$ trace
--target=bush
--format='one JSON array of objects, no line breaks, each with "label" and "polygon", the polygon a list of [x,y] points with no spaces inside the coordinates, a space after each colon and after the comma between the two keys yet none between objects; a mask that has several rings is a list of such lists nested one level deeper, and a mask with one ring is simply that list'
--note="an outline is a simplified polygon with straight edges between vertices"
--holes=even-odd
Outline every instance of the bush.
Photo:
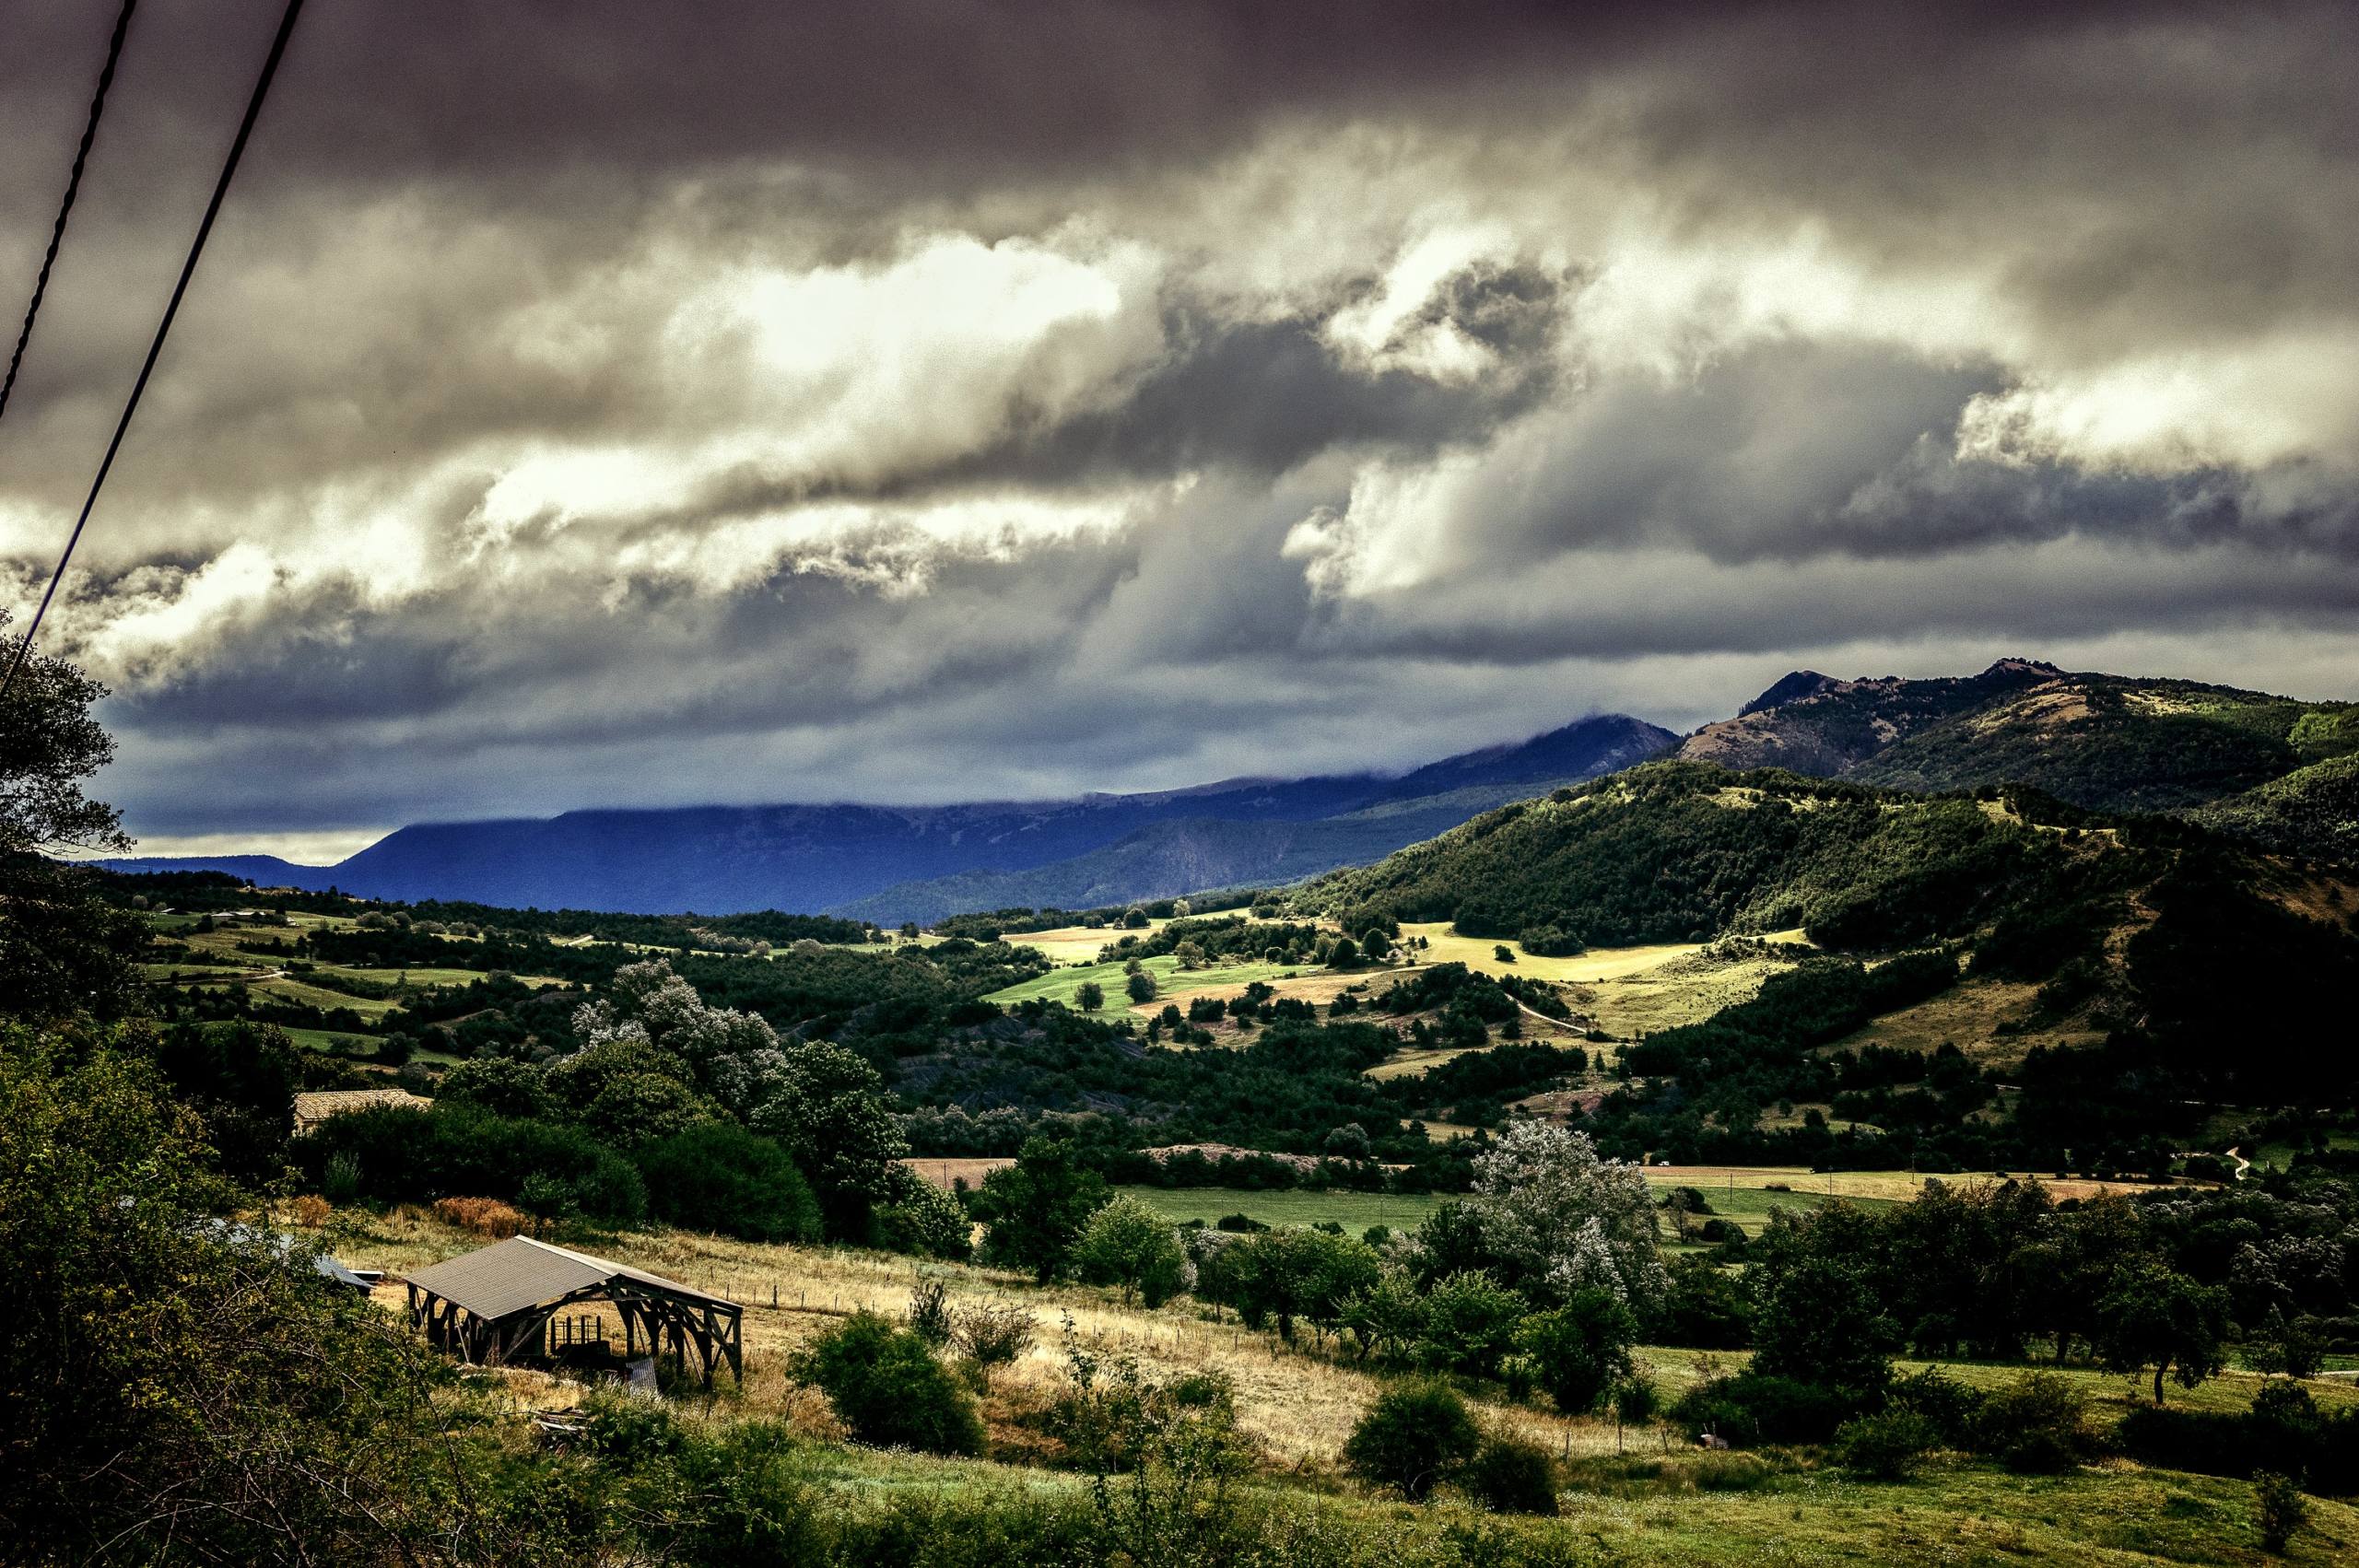
[{"label": "bush", "polygon": [[1488,1434],[1457,1477],[1458,1484],[1491,1512],[1552,1515],[1558,1514],[1555,1466],[1544,1447],[1507,1432],[1496,1432]]},{"label": "bush", "polygon": [[1471,1459],[1482,1445],[1483,1437],[1461,1396],[1438,1380],[1418,1379],[1391,1387],[1379,1394],[1346,1441],[1343,1453],[1348,1469],[1369,1483],[1396,1489],[1409,1502],[1422,1502],[1437,1485]]},{"label": "bush", "polygon": [[1521,1294],[1496,1282],[1485,1270],[1459,1270],[1438,1282],[1427,1294],[1425,1333],[1416,1349],[1417,1359],[1429,1369],[1474,1376],[1491,1376],[1496,1374],[1501,1358],[1513,1347],[1516,1331],[1528,1305]]},{"label": "bush", "polygon": [[718,1233],[750,1241],[808,1244],[820,1239],[821,1219],[817,1201],[807,1181],[780,1145],[733,1123],[705,1121],[639,1148],[634,1158],[649,1191],[651,1210],[656,1218],[685,1228]]},{"label": "bush", "polygon": [[1750,1373],[1716,1379],[1691,1387],[1672,1408],[1672,1414],[1693,1437],[1712,1433],[1739,1447],[1765,1443],[1813,1444],[1828,1442],[1845,1422],[1867,1410],[1871,1398],[1859,1392],[1776,1375]]},{"label": "bush", "polygon": [[957,1196],[922,1179],[905,1166],[896,1165],[889,1174],[894,1196],[870,1216],[870,1239],[879,1249],[965,1262],[972,1253],[972,1220]]},{"label": "bush", "polygon": [[949,1343],[952,1334],[952,1322],[946,1301],[946,1286],[941,1280],[921,1280],[913,1288],[906,1316],[910,1329],[931,1346],[938,1347]]},{"label": "bush", "polygon": [[961,1351],[977,1364],[987,1367],[1014,1362],[1033,1343],[1035,1326],[1030,1310],[1015,1304],[989,1302],[959,1309],[952,1315],[952,1338]]},{"label": "bush", "polygon": [[874,1313],[861,1310],[794,1357],[790,1369],[795,1378],[821,1388],[835,1413],[858,1441],[879,1446],[901,1446],[950,1455],[974,1455],[981,1450],[984,1433],[971,1395],[936,1361],[922,1339]]},{"label": "bush", "polygon": [[[331,1200],[342,1204],[358,1198],[428,1202],[444,1196],[488,1196],[551,1216],[572,1215],[616,1226],[636,1224],[647,1216],[648,1189],[636,1165],[576,1126],[495,1116],[469,1105],[438,1105],[428,1111],[394,1107],[355,1111],[334,1117],[294,1144],[290,1153]],[[346,1170],[354,1191],[338,1196]]]},{"label": "bush", "polygon": [[1837,1462],[1848,1469],[1879,1480],[1904,1480],[1913,1478],[1925,1454],[1936,1445],[1939,1437],[1931,1422],[1913,1410],[1895,1407],[1847,1422],[1836,1433],[1831,1450]]},{"label": "bush", "polygon": [[2306,1521],[2308,1508],[2294,1481],[2287,1476],[2272,1472],[2263,1472],[2254,1477],[2255,1498],[2264,1548],[2271,1553],[2283,1553],[2293,1537]]},{"label": "bush", "polygon": [[1889,1388],[1888,1404],[1915,1412],[1930,1422],[1940,1444],[1951,1447],[1970,1449],[1985,1396],[1945,1374],[1938,1367],[1929,1367],[1922,1371],[1896,1380]]},{"label": "bush", "polygon": [[2075,1466],[2090,1445],[2083,1395],[2064,1379],[2050,1373],[2032,1372],[1985,1398],[1976,1423],[1976,1445],[2019,1473],[2060,1473]]}]

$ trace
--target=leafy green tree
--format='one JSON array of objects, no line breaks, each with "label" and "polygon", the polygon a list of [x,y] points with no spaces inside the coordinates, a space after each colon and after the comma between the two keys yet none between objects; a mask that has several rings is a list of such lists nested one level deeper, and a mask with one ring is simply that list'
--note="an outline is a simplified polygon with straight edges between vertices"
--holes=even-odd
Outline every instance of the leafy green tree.
[{"label": "leafy green tree", "polygon": [[1029,1269],[1043,1284],[1069,1270],[1073,1247],[1091,1216],[1109,1199],[1104,1178],[1081,1165],[1072,1141],[1035,1137],[1026,1142],[1015,1164],[989,1174],[977,1196],[976,1211],[987,1227],[982,1253],[988,1261],[1003,1266]]},{"label": "leafy green tree", "polygon": [[1236,1307],[1250,1328],[1274,1318],[1281,1339],[1292,1340],[1299,1318],[1331,1330],[1340,1325],[1351,1299],[1378,1282],[1381,1265],[1374,1250],[1358,1239],[1296,1226],[1282,1226],[1243,1236],[1216,1254],[1210,1284],[1200,1279],[1199,1293],[1211,1292]]},{"label": "leafy green tree", "polygon": [[890,1250],[931,1256],[953,1261],[965,1261],[971,1256],[973,1223],[959,1197],[929,1182],[905,1165],[897,1165],[890,1197],[875,1214],[872,1241]]},{"label": "leafy green tree", "polygon": [[1083,982],[1075,990],[1075,1004],[1084,1012],[1094,1012],[1101,1009],[1105,1001],[1105,992],[1102,985],[1094,980]]},{"label": "leafy green tree", "polygon": [[1142,1004],[1152,1001],[1158,993],[1157,983],[1153,974],[1142,968],[1129,976],[1124,989],[1133,1003]]},{"label": "leafy green tree", "polygon": [[1801,1221],[1789,1210],[1774,1211],[1755,1268],[1759,1303],[1754,1324],[1754,1372],[1852,1390],[1879,1389],[1890,1379],[1890,1356],[1899,1341],[1898,1329],[1882,1305],[1884,1294],[1872,1259],[1872,1221],[1849,1205],[1836,1201]]},{"label": "leafy green tree", "polygon": [[567,1109],[567,1116],[605,1141],[626,1149],[671,1135],[698,1122],[715,1119],[722,1114],[720,1107],[699,1093],[674,1059],[642,1040],[617,1038],[596,1043],[562,1059],[551,1074],[555,1103]]},{"label": "leafy green tree", "polygon": [[749,1119],[754,1129],[780,1139],[816,1187],[830,1234],[857,1239],[867,1235],[869,1212],[874,1203],[891,1199],[908,1145],[886,1098],[883,1081],[866,1060],[832,1040],[800,1041],[782,1050],[775,1086]]},{"label": "leafy green tree", "polygon": [[1086,1282],[1119,1285],[1125,1305],[1141,1296],[1149,1308],[1156,1307],[1185,1285],[1188,1263],[1168,1220],[1140,1199],[1127,1195],[1116,1197],[1091,1215],[1074,1246],[1073,1260]]},{"label": "leafy green tree", "polygon": [[[27,659],[0,711],[0,1015],[46,1021],[84,1013],[108,1019],[140,1010],[144,1000],[135,964],[148,939],[147,922],[135,910],[113,907],[99,895],[95,872],[53,859],[63,849],[122,852],[132,847],[114,809],[86,797],[80,785],[111,759],[113,743],[88,710],[106,690],[66,661],[34,655]],[[0,635],[0,662],[14,655],[14,639]],[[0,611],[0,632],[11,617]]]},{"label": "leafy green tree", "polygon": [[1565,1415],[1584,1415],[1593,1411],[1617,1381],[1629,1377],[1635,1370],[1630,1350],[1639,1335],[1637,1321],[1624,1302],[1602,1288],[1592,1287],[1574,1293],[1560,1307],[1526,1318],[1517,1330],[1515,1343],[1531,1363],[1538,1383]]},{"label": "leafy green tree", "polygon": [[1369,1483],[1396,1489],[1408,1502],[1420,1503],[1476,1454],[1483,1436],[1463,1399],[1443,1382],[1421,1379],[1391,1386],[1378,1396],[1347,1439],[1343,1451],[1347,1468]]},{"label": "leafy green tree", "polygon": [[555,1545],[532,1539],[533,1523],[485,1498],[477,1483],[502,1464],[498,1437],[441,1362],[393,1317],[314,1270],[310,1248],[222,1219],[253,1201],[211,1169],[195,1117],[171,1101],[135,1040],[81,1030],[74,1042],[0,1029],[0,1290],[9,1304],[0,1331],[0,1562],[368,1562],[452,1561],[448,1543],[465,1540],[481,1562],[542,1560]]},{"label": "leafy green tree", "polygon": [[1375,1281],[1353,1293],[1344,1300],[1338,1321],[1353,1336],[1358,1358],[1365,1359],[1372,1353],[1390,1359],[1404,1354],[1425,1336],[1428,1318],[1426,1305],[1413,1278],[1399,1267],[1386,1267]]},{"label": "leafy green tree", "polygon": [[808,1244],[819,1238],[822,1222],[815,1195],[790,1155],[777,1143],[730,1122],[709,1121],[692,1125],[639,1148],[634,1157],[646,1181],[653,1216],[669,1223],[760,1242]]},{"label": "leafy green tree", "polygon": [[1531,1305],[1520,1293],[1498,1283],[1485,1271],[1475,1270],[1453,1274],[1438,1281],[1427,1295],[1426,1331],[1415,1351],[1420,1361],[1434,1370],[1474,1376],[1496,1375],[1503,1359],[1514,1348],[1518,1326]]},{"label": "leafy green tree", "polygon": [[2098,1307],[2095,1349],[2107,1368],[2133,1375],[2152,1367],[2154,1403],[2163,1405],[2165,1375],[2190,1390],[2224,1368],[2227,1312],[2224,1292],[2200,1283],[2161,1263],[2151,1260],[2122,1271]]}]

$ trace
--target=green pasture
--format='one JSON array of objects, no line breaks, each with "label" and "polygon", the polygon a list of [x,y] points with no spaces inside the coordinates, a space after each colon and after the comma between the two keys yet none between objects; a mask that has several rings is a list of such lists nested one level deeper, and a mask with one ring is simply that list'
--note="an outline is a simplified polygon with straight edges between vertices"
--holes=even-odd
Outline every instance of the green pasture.
[{"label": "green pasture", "polygon": [[[984,1000],[1003,1005],[1035,1000],[1056,1000],[1072,1008],[1081,985],[1095,980],[1106,994],[1105,1012],[1112,1013],[1128,1008],[1126,961],[1059,969],[989,994]],[[1317,971],[1315,965],[1254,962],[1181,971],[1176,955],[1165,954],[1141,960],[1142,967],[1156,978],[1161,1001],[1163,995],[1213,989],[1239,990],[1252,981],[1273,982],[1282,978]]]}]

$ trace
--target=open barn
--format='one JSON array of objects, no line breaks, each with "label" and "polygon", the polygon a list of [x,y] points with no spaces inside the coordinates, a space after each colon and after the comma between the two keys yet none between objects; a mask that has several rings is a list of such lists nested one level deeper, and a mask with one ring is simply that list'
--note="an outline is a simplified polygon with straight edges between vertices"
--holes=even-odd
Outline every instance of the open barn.
[{"label": "open barn", "polygon": [[410,1321],[437,1347],[478,1365],[544,1365],[583,1347],[577,1338],[560,1347],[551,1333],[552,1321],[569,1321],[568,1309],[598,1303],[611,1305],[620,1320],[623,1340],[613,1359],[622,1367],[645,1357],[675,1356],[685,1371],[691,1351],[707,1387],[722,1363],[743,1381],[742,1308],[736,1304],[674,1280],[521,1235],[434,1265],[405,1277]]}]

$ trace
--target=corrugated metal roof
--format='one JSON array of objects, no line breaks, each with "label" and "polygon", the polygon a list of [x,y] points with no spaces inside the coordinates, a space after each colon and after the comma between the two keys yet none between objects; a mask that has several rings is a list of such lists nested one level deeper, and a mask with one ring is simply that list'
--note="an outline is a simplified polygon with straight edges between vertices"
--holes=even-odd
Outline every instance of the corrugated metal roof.
[{"label": "corrugated metal roof", "polygon": [[478,1316],[495,1318],[553,1300],[582,1289],[621,1279],[735,1312],[735,1305],[687,1284],[520,1235],[405,1275],[406,1281],[455,1304]]}]

